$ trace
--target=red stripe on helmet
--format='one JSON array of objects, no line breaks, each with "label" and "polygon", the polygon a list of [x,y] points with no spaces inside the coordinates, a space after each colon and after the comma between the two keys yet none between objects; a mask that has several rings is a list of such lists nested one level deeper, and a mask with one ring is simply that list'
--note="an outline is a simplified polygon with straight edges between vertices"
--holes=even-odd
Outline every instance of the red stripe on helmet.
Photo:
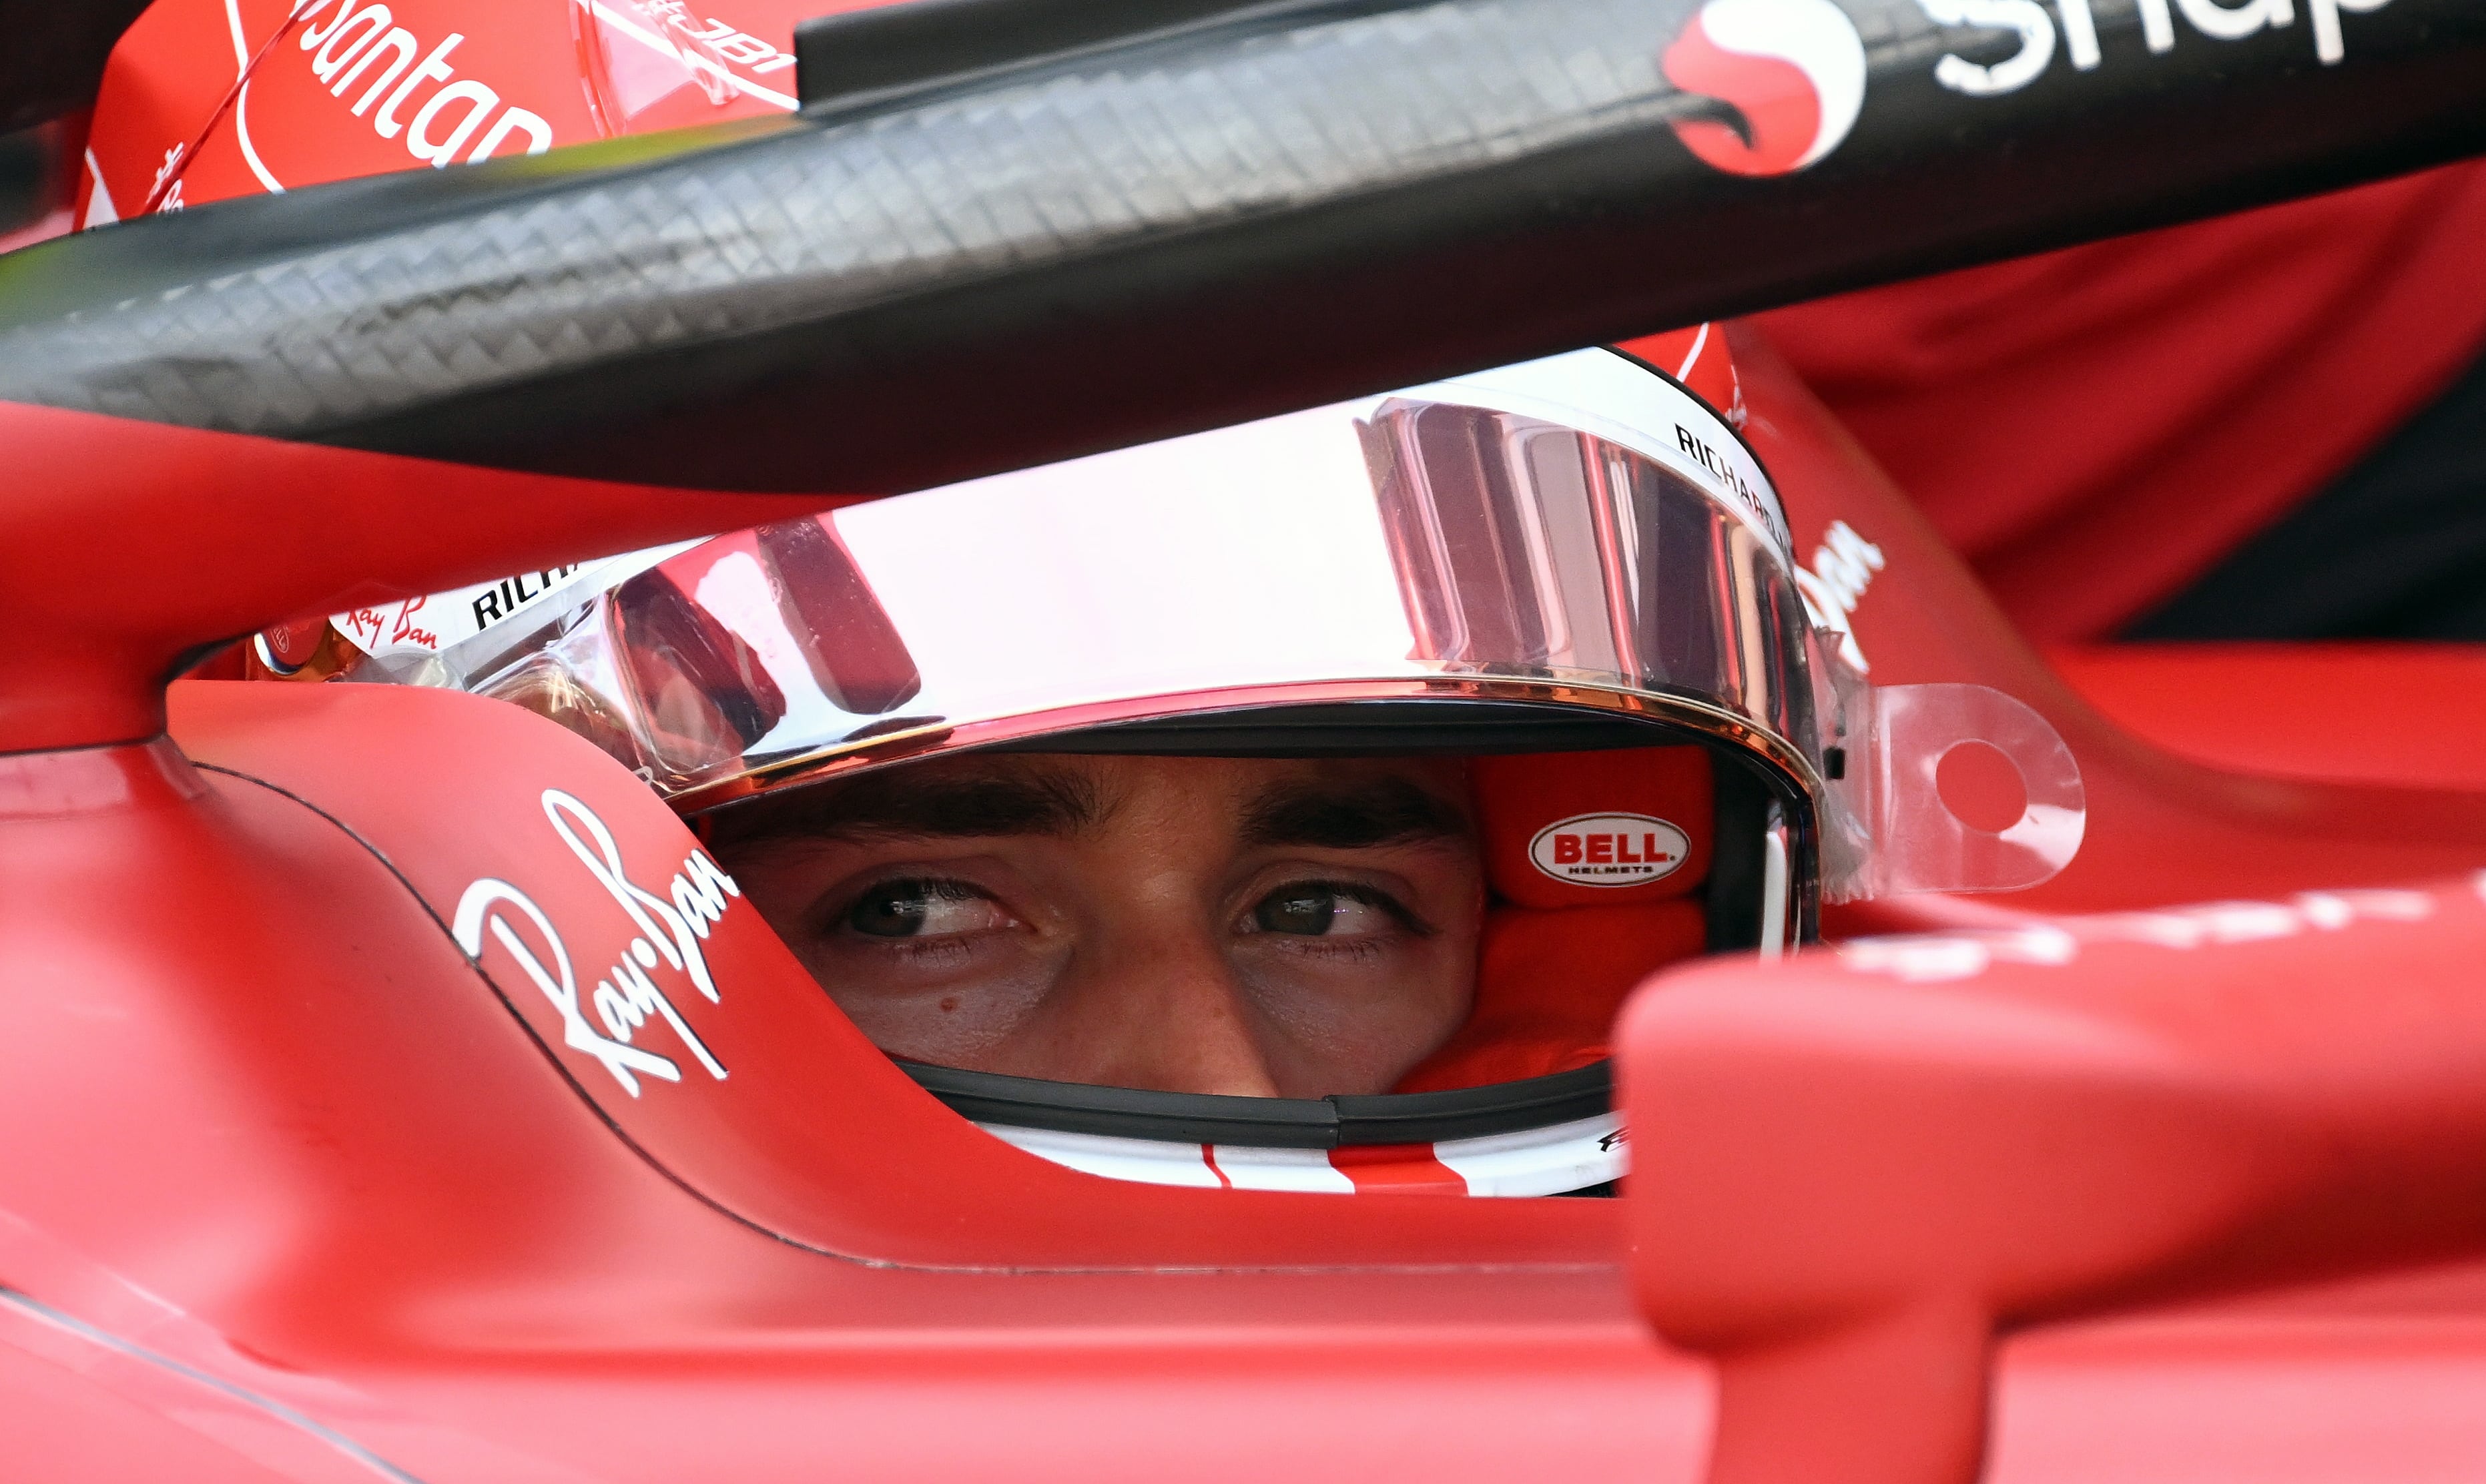
[{"label": "red stripe on helmet", "polygon": [[1350,1178],[1358,1194],[1467,1194],[1467,1184],[1459,1174],[1435,1159],[1431,1144],[1345,1146],[1329,1151],[1330,1164]]}]

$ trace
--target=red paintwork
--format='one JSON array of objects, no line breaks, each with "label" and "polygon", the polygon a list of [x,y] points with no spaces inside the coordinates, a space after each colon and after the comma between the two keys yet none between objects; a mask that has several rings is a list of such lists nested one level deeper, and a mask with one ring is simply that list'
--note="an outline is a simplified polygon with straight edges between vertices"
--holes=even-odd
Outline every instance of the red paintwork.
[{"label": "red paintwork", "polygon": [[[1743,387],[1756,412],[1747,432],[1785,494],[1799,551],[1813,550],[1831,520],[1840,519],[1882,549],[1886,563],[1851,617],[1876,683],[1977,680],[2024,700],[2049,717],[2081,762],[2088,800],[2088,833],[2079,856],[2056,881],[2011,897],[2015,909],[2097,911],[2223,896],[2272,894],[2313,884],[2355,885],[2427,879],[2486,862],[2486,792],[2254,779],[2190,762],[2130,735],[2084,701],[2013,631],[1967,569],[1758,338],[1748,335],[1736,344]],[[1992,909],[1954,898],[1902,899],[1833,915],[1833,926],[1853,930],[1983,919]],[[2252,748],[2258,716],[2232,713],[2228,756]],[[2420,655],[2413,661],[2427,680],[2439,673],[2439,662]]]},{"label": "red paintwork", "polygon": [[2016,624],[2044,644],[2101,639],[2148,614],[2359,459],[2455,381],[2486,346],[2486,165],[2469,161],[2337,193],[1793,307],[1762,317],[1794,365],[1914,495],[1940,531],[1996,589]]},{"label": "red paintwork", "polygon": [[[75,988],[6,997],[9,1248],[58,1244],[94,1269],[166,1298],[234,1347],[220,1374],[303,1406],[306,1372],[351,1387],[318,1409],[422,1478],[509,1478],[490,1460],[511,1453],[609,1478],[772,1477],[832,1466],[866,1476],[959,1476],[1015,1456],[1040,1478],[1166,1454],[1097,1418],[1030,1460],[1091,1398],[1145,1383],[1165,1396],[1144,1427],[1228,1438],[1227,1478],[1312,1465],[1313,1438],[1241,1424],[1295,1404],[1368,1414],[1417,1373],[1436,1377],[1500,1438],[1416,1437],[1387,1425],[1366,1446],[1436,1461],[1553,1459],[1609,1475],[1664,1442],[1669,1410],[1637,1405],[1649,1388],[1676,1390],[1675,1431],[1698,1427],[1698,1371],[1661,1359],[1622,1311],[1612,1205],[1318,1199],[1110,1186],[1015,1155],[908,1094],[849,1031],[797,1056],[842,1056],[837,1077],[767,1086],[765,1046],[725,1018],[796,984],[792,966],[740,908],[741,945],[717,957],[726,1004],[697,1020],[757,1097],[814,1113],[813,1169],[716,1130],[643,1128],[677,1183],[612,1130],[483,983],[389,866],[327,817],[256,782],[190,773],[159,746],[44,755],[9,763],[7,937],[20,983]],[[509,773],[574,787],[637,849],[687,843],[683,830],[602,756],[547,727],[526,726]],[[297,748],[320,724],[250,734],[363,699],[352,691],[232,686],[195,720],[200,751]],[[801,1250],[704,1202],[756,1164],[775,1169],[841,1256]],[[574,942],[613,928],[556,894],[579,865],[513,818],[492,862],[538,889]],[[326,734],[382,748],[482,742],[512,718],[460,697],[392,693],[395,711],[462,712],[485,727]],[[1189,1208],[1178,1265],[1251,1264],[1270,1272],[1159,1273],[1125,1229]],[[1598,1397],[1623,1425],[1563,1436],[1562,1418]],[[20,1459],[20,1477],[83,1478],[79,1458]],[[448,819],[471,848],[503,832],[463,811]],[[1141,1264],[1121,1277],[1012,1270]],[[444,803],[402,775],[390,791]],[[129,900],[146,901],[146,931],[128,930]]]},{"label": "red paintwork", "polygon": [[[0,648],[0,753],[140,740],[162,731],[161,685],[183,653],[290,618],[433,591],[546,564],[605,541],[620,550],[813,509],[834,501],[725,495],[534,477],[193,430],[15,403],[0,403],[0,444],[12,452],[10,501],[0,512],[0,629],[18,641]],[[515,568],[499,559],[525,551]]]},{"label": "red paintwork", "polygon": [[[359,57],[346,50],[364,29],[348,15],[340,47],[328,50],[325,35],[348,0],[328,0],[286,35],[290,0],[169,0],[149,10],[113,53],[98,101],[90,157],[116,217],[135,214],[178,176],[179,207],[237,196],[427,165],[409,150],[413,119],[435,89],[473,81],[489,90],[496,101],[456,157],[469,158],[506,109],[523,109],[543,123],[553,148],[607,137],[599,122],[583,10],[569,0],[514,5],[463,0],[396,0],[383,29],[402,29],[421,45],[400,83],[452,37],[461,38],[439,61],[453,72],[445,81],[425,80],[399,108],[388,136],[378,126],[393,85],[358,116],[354,110],[396,53],[387,53],[348,83]],[[790,107],[793,69],[743,63],[728,57],[736,91],[716,104],[694,87],[627,122],[630,132],[766,116]],[[787,53],[796,21],[875,0],[706,0],[694,12]],[[435,122],[434,136],[454,132],[466,105],[453,102]],[[95,210],[91,178],[81,194],[82,224],[110,219]],[[606,14],[633,23],[640,16],[627,0],[607,0]],[[511,134],[495,154],[523,152],[530,136]],[[324,83],[313,69],[324,60],[336,63]],[[638,46],[622,33],[615,45]]]},{"label": "red paintwork", "polygon": [[1715,1484],[1808,1478],[1920,1484],[1975,1477],[1991,1331],[2077,1311],[2478,1253],[2486,1248],[2486,1004],[2445,975],[2486,953],[2486,871],[2437,889],[2080,920],[2012,933],[1855,946],[1777,968],[1685,969],[1643,989],[1619,1028],[1627,1112],[1634,1127],[1672,1132],[1641,1144],[1631,1203],[1640,1300],[1664,1333],[1718,1355],[1723,1363]]},{"label": "red paintwork", "polygon": [[2119,726],[2154,745],[2217,767],[2269,774],[2423,786],[2486,787],[2486,647],[2459,645],[2372,644],[2293,645],[2201,644],[2098,646],[2052,651],[2047,659],[2064,679]]},{"label": "red paintwork", "polygon": [[[807,504],[536,479],[0,405],[11,468],[0,518],[0,1425],[11,1480],[371,1478],[371,1469],[240,1398],[50,1324],[13,1292],[335,1429],[422,1479],[1694,1479],[1708,1447],[1712,1372],[1636,1313],[1731,1360],[1726,1479],[1955,1479],[1975,1454],[1986,1326],[2066,1320],[2130,1300],[2146,1307],[2041,1330],[2003,1348],[1994,1476],[2010,1482],[2464,1480],[2486,1469],[2486,1268],[2382,1273],[2353,1285],[2167,1307],[2194,1290],[2384,1268],[2468,1249],[2486,1029],[2462,1003],[2486,910],[2447,886],[2433,918],[2179,949],[2087,941],[2063,967],[2004,963],[1960,983],[1906,983],[1834,957],[1685,970],[1644,991],[1622,1033],[1643,1169],[1623,1202],[1335,1197],[1128,1186],[1083,1177],[987,1140],[916,1091],[836,1013],[745,905],[731,900],[704,944],[717,1001],[668,966],[649,973],[730,1076],[716,1081],[654,1020],[636,1038],[683,1075],[625,1093],[496,942],[471,964],[451,934],[470,884],[502,878],[539,903],[590,988],[641,931],[553,829],[544,790],[571,794],[611,830],[624,875],[660,892],[696,841],[594,747],[517,710],[453,694],[390,688],[183,683],[162,744],[162,676],[185,648],[297,616],[789,513]],[[1802,551],[1842,521],[1883,554],[1851,619],[1878,681],[1981,680],[2044,709],[2084,763],[2091,816],[2082,859],[2039,893],[1844,910],[1844,926],[1978,921],[2465,875],[2486,862],[2486,800],[2475,793],[2247,778],[2174,755],[2394,783],[2486,783],[2426,750],[2477,729],[2473,655],[2265,656],[2200,706],[2150,691],[2184,656],[2073,660],[2093,706],[2015,638],[1965,570],[1762,344],[1740,344],[1752,440],[1785,490]],[[108,192],[126,205],[234,90],[236,49],[221,4],[170,0],[118,52],[94,138]],[[405,0],[395,19],[425,41],[472,26],[457,65],[572,136],[592,125],[566,11]],[[289,184],[411,164],[339,101],[272,70],[233,118]],[[260,187],[228,124],[180,176],[184,204]],[[2316,688],[2390,703],[2321,730]],[[776,45],[805,5],[732,12]],[[1714,349],[1686,377],[1722,403],[1738,386]],[[272,0],[237,0],[247,41],[282,20]],[[304,70],[312,54],[281,39],[262,67]],[[1642,350],[1679,371],[1682,337]]]},{"label": "red paintwork", "polygon": [[[680,1086],[648,1081],[634,1097],[591,1058],[564,1050],[555,1058],[614,1130],[697,1194],[787,1242],[851,1258],[935,1268],[1261,1267],[1510,1261],[1575,1265],[1609,1260],[1614,1225],[1606,1207],[1579,1202],[1442,1201],[1413,1218],[1384,1206],[1288,1194],[1233,1201],[1230,1222],[1202,1224],[1195,1202],[1175,1188],[1110,1186],[1112,1214],[1100,1214],[1089,1179],[988,1139],[923,1094],[857,1032],[748,906],[732,901],[704,946],[721,999],[705,1003],[680,975],[653,974],[730,1076],[705,1075],[659,1023],[641,1041],[683,1065]],[[649,790],[591,744],[515,708],[460,695],[383,686],[268,686],[225,682],[186,686],[174,728],[194,759],[254,777],[340,820],[385,859],[435,918],[449,922],[471,881],[493,876],[524,890],[558,929],[588,991],[632,941],[632,922],[553,829],[541,800],[547,787],[572,794],[613,831],[625,876],[659,893],[698,841]],[[481,965],[499,994],[547,1046],[561,1045],[561,1020],[503,948],[486,946]]]},{"label": "red paintwork", "polygon": [[[782,1473],[827,1462],[858,1476],[1110,1475],[1259,1477],[1285,1468],[1453,1479],[1536,1472],[1689,1476],[1699,1459],[1707,1383],[1638,1330],[1625,1305],[1617,1207],[1583,1202],[1364,1201],[1108,1185],[1031,1160],[971,1133],[904,1085],[825,1004],[744,908],[731,908],[711,941],[722,1003],[674,994],[736,1079],[619,1096],[593,1062],[532,1039],[450,944],[439,921],[468,879],[494,872],[535,893],[585,966],[609,962],[628,929],[540,813],[541,788],[572,791],[612,827],[633,879],[653,883],[692,843],[669,813],[591,746],[511,710],[455,695],[375,688],[191,685],[175,712],[193,756],[277,784],[308,805],[219,772],[194,799],[136,748],[13,758],[4,935],[28,982],[76,984],[77,994],[9,996],[7,1118],[30,1135],[0,1151],[8,1210],[79,1263],[55,1304],[134,1283],[176,1304],[222,1345],[215,1373],[287,1400],[306,1371],[351,1387],[318,1411],[425,1478],[512,1477],[511,1453],[612,1477]],[[2090,1431],[2047,1426],[2050,1406],[2131,1420],[2115,1435],[2140,1457],[2255,1457],[2265,1389],[2294,1377],[2406,1366],[2405,1321],[2289,1313],[2218,1316],[2042,1347],[2012,1376],[2002,1454],[2017,1478],[2047,1479],[2102,1448]],[[1877,668],[1937,664],[1871,618],[1947,559],[1904,547],[1860,477],[1824,483],[1833,446],[1817,428],[1819,466],[1789,488],[1809,531],[1834,509],[1883,543],[1891,563],[1859,612]],[[2228,1400],[2229,1433],[2152,1421],[2152,1398],[2169,1365]],[[1754,381],[1775,459],[1809,424],[1789,387]],[[2434,1412],[2435,1449],[2409,1444],[2414,1469],[2486,1443],[2465,1413]],[[2486,1357],[2438,1302],[2430,1331],[2456,1377]],[[489,952],[484,967],[543,1033],[543,1000]],[[248,460],[260,444],[186,433],[180,453]],[[90,1477],[91,1454],[42,1459],[54,1477]],[[93,1446],[134,1451],[154,1432],[119,1428]],[[643,1157],[595,1115],[581,1086],[622,1120]],[[137,1383],[119,1376],[85,1405],[105,1408]],[[2218,864],[2200,862],[2187,895],[2216,888]],[[769,1240],[753,1223],[843,1255]],[[2448,1312],[2480,1316],[2472,1286]],[[47,1391],[6,1391],[12,1413]]]}]

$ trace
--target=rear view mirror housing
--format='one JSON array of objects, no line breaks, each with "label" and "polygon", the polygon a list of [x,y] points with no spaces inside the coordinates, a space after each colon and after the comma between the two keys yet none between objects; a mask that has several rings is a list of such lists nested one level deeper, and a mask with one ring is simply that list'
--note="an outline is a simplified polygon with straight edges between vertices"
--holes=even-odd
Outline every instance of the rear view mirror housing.
[{"label": "rear view mirror housing", "polygon": [[1769,965],[1711,964],[1656,978],[1627,1006],[1616,1044],[1636,1168],[1626,1184],[1635,1297],[1665,1338],[1716,1360],[1721,1388],[1710,1484],[1963,1484],[1980,1472],[1994,1340],[2010,1330],[2078,1314],[2425,1261],[2486,1249],[2486,999],[2449,1000],[2418,966],[2486,951],[2486,905],[2466,880],[2428,891],[2306,893],[2291,900],[2065,920],[2006,931],[1862,942]]}]

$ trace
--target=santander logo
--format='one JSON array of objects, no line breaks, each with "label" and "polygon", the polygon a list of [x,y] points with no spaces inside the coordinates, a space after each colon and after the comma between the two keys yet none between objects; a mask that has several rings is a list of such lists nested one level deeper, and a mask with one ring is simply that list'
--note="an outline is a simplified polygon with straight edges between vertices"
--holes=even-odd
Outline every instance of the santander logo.
[{"label": "santander logo", "polygon": [[1725,123],[1700,119],[1673,124],[1682,143],[1704,162],[1726,173],[1762,178],[1797,172],[1827,156],[1844,141],[1863,106],[1866,69],[1864,48],[1853,22],[1832,0],[1709,0],[1660,59],[1667,79],[1684,92],[1714,97],[1733,106],[1748,124],[1749,139]]}]

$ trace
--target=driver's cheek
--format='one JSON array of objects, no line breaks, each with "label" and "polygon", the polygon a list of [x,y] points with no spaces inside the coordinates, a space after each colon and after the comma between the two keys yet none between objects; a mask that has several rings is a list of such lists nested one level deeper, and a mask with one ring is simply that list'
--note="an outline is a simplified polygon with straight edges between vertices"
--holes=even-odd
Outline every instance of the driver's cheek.
[{"label": "driver's cheek", "polygon": [[1319,1083],[1319,1094],[1366,1095],[1386,1092],[1407,1071],[1454,1033],[1468,1015],[1473,996],[1472,949],[1451,934],[1440,934],[1424,940],[1397,934],[1356,952],[1324,951],[1330,945],[1289,943],[1270,935],[1238,944],[1240,976],[1269,1032],[1272,1059],[1297,1070],[1297,1077]]},{"label": "driver's cheek", "polygon": [[867,1037],[883,1050],[900,1058],[972,1069],[1003,1070],[986,1064],[1041,1015],[1061,976],[1066,951],[1020,928],[977,936],[977,942],[858,943],[852,936],[829,937],[797,950],[815,978]]}]

